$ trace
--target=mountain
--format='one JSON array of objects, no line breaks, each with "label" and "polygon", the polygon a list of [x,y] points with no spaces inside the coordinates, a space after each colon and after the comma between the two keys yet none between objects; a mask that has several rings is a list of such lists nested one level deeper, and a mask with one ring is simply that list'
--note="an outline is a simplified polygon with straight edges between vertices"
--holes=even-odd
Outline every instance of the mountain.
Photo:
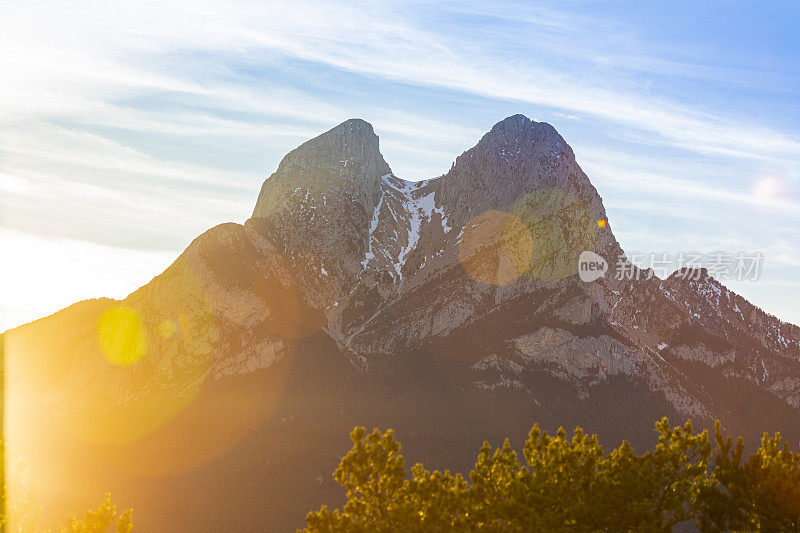
[{"label": "mountain", "polygon": [[[347,432],[355,425],[394,427],[408,459],[467,472],[482,441],[509,437],[518,446],[535,421],[550,430],[580,425],[611,446],[626,438],[637,447],[654,443],[653,421],[667,414],[677,423],[689,417],[701,428],[720,418],[729,432],[743,434],[752,446],[763,431],[782,430],[789,440],[800,439],[800,329],[761,311],[702,271],[679,271],[663,281],[630,265],[612,232],[599,194],[575,161],[573,151],[553,127],[516,114],[498,123],[440,177],[413,183],[396,177],[383,158],[371,124],[351,119],[292,150],[263,184],[251,218],[244,224],[221,224],[200,235],[166,271],[122,301],[89,300],[4,334],[8,456],[19,458],[39,485],[38,495],[50,518],[88,506],[109,489],[118,503],[135,507],[137,525],[146,531],[288,530],[301,525],[306,512],[323,504],[341,504],[343,497],[330,475],[349,446]],[[589,250],[607,261],[607,275],[590,282],[581,281],[578,258]],[[20,494],[19,480],[12,475],[10,491]]]}]

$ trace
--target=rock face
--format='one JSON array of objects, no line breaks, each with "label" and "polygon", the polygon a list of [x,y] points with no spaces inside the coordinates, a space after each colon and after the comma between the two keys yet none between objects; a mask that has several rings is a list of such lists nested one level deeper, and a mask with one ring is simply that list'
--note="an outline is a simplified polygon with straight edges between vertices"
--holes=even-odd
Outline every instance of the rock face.
[{"label": "rock face", "polygon": [[[107,300],[83,302],[47,318],[4,334],[8,414],[9,447],[39,467],[37,474],[57,488],[73,477],[87,479],[85,491],[53,490],[52,512],[86,507],[107,490],[135,509],[144,530],[289,530],[301,524],[305,511],[341,497],[329,476],[347,447],[346,432],[355,424],[395,427],[411,459],[466,471],[481,441],[511,435],[519,443],[534,421],[549,427],[582,425],[612,445],[623,438],[649,445],[653,420],[665,415],[707,426],[716,418],[754,443],[762,431],[780,429],[792,440],[800,437],[800,329],[768,315],[704,274],[650,279],[627,262],[609,226],[597,226],[606,216],[599,194],[576,163],[573,152],[552,126],[515,115],[498,123],[443,176],[413,183],[396,177],[382,157],[372,125],[351,119],[290,152],[262,187],[251,219],[243,225],[223,223],[197,238],[168,270],[121,302]],[[133,365],[117,365],[109,347],[97,342],[109,310],[122,307],[138,319],[109,326],[125,341],[136,338],[143,354]],[[578,277],[578,256],[592,250],[608,261],[610,274],[587,284]],[[62,455],[45,445],[56,438],[72,443]],[[633,279],[615,279],[617,268],[629,268]]]}]

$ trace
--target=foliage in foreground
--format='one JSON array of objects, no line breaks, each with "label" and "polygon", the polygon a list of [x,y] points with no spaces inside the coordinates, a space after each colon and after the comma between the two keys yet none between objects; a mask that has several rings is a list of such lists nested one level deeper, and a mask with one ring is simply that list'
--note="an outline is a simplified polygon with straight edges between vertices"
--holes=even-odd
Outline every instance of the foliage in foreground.
[{"label": "foliage in foreground", "polygon": [[[83,518],[71,517],[67,524],[62,525],[57,529],[57,533],[130,533],[133,529],[132,508],[118,514],[116,506],[112,502],[110,494],[106,494],[105,500],[96,508],[86,511]],[[19,515],[8,530],[18,533],[32,533],[40,530],[35,525],[39,510],[32,503],[26,502],[27,509],[16,508],[11,510],[11,516]],[[8,525],[4,500],[3,509],[0,513],[0,531],[3,531],[2,526]],[[53,533],[49,529],[47,533]]]},{"label": "foliage in foreground", "polygon": [[342,511],[325,508],[307,515],[308,532],[440,531],[671,531],[676,524],[689,522],[702,531],[800,531],[800,455],[790,451],[778,432],[773,438],[764,434],[759,450],[745,459],[742,440],[723,436],[717,421],[713,446],[706,431],[695,435],[690,420],[682,427],[671,428],[666,417],[655,425],[660,438],[654,449],[638,455],[627,442],[606,455],[595,435],[589,436],[578,427],[570,439],[562,428],[553,437],[534,425],[523,449],[523,465],[507,439],[501,448],[493,449],[485,442],[468,481],[459,474],[426,470],[422,464],[415,465],[407,478],[400,446],[390,429],[382,436],[376,428],[370,435],[360,426],[351,433],[353,444],[333,476],[347,490],[347,501]]},{"label": "foliage in foreground", "polygon": [[107,494],[105,500],[95,509],[87,511],[83,520],[74,517],[70,519],[69,524],[59,527],[59,533],[107,533],[113,524],[113,531],[120,533],[130,533],[133,528],[132,515],[132,510],[128,509],[117,516],[116,506],[111,503],[111,495]]},{"label": "foliage in foreground", "polygon": [[[0,436],[0,532],[11,531],[18,533],[27,533],[38,530],[35,525],[40,509],[34,504],[35,496],[33,489],[26,490],[16,505],[10,505],[7,500],[6,489],[6,453],[4,437]],[[118,533],[129,533],[133,530],[132,509],[128,509],[117,516],[117,508],[112,502],[110,493],[106,493],[105,499],[97,508],[86,511],[83,520],[71,516],[68,523],[59,527],[58,533],[107,533],[112,530]],[[14,523],[9,527],[9,515],[15,517]]]}]

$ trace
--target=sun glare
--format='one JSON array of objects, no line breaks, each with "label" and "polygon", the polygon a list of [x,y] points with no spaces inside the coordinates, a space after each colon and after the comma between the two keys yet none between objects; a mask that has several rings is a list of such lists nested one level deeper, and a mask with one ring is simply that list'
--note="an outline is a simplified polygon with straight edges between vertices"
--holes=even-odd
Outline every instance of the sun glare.
[{"label": "sun glare", "polygon": [[118,366],[128,366],[139,360],[147,350],[147,339],[138,312],[130,307],[122,306],[116,306],[104,313],[98,323],[98,339],[104,355],[109,361]]},{"label": "sun glare", "polygon": [[754,183],[752,191],[755,197],[762,200],[769,200],[774,198],[778,191],[778,183],[776,179],[772,178],[763,178]]}]

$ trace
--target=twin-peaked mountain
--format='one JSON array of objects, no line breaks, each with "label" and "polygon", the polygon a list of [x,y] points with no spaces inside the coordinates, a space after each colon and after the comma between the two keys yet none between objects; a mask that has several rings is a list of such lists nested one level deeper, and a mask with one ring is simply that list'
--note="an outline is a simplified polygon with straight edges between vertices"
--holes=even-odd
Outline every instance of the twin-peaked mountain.
[{"label": "twin-peaked mountain", "polygon": [[[244,225],[222,224],[199,236],[166,271],[123,301],[91,300],[5,334],[8,442],[54,489],[47,493],[53,512],[85,507],[106,490],[133,507],[144,530],[285,530],[301,525],[305,511],[341,497],[329,475],[348,446],[346,432],[355,425],[395,427],[409,457],[435,467],[467,469],[480,442],[512,435],[518,445],[533,422],[549,427],[582,425],[611,446],[624,437],[641,446],[653,441],[652,422],[664,415],[706,426],[719,417],[731,432],[744,433],[751,443],[765,430],[782,429],[792,440],[800,437],[800,329],[769,316],[700,271],[698,276],[616,279],[617,268],[633,272],[608,225],[601,198],[575,160],[574,153],[552,126],[515,115],[497,124],[441,177],[413,183],[396,177],[382,157],[372,125],[351,119],[291,151],[264,183],[251,218]],[[587,284],[578,277],[578,256],[592,250],[610,262],[608,275]],[[66,491],[68,480],[86,480]]]}]

